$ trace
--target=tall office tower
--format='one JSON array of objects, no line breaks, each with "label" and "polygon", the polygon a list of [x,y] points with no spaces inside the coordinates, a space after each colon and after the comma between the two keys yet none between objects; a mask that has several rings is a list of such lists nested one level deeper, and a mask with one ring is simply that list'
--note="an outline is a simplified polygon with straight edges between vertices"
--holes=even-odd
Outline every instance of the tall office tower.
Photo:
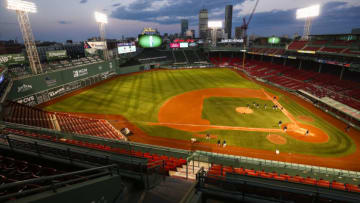
[{"label": "tall office tower", "polygon": [[208,13],[207,9],[202,9],[201,11],[200,9],[199,16],[199,38],[204,39],[208,38],[207,37],[208,27]]},{"label": "tall office tower", "polygon": [[186,32],[188,29],[188,20],[186,19],[182,19],[181,22],[181,36],[184,37],[186,33]]},{"label": "tall office tower", "polygon": [[232,31],[232,16],[233,6],[231,5],[227,5],[225,8],[225,32],[227,36],[228,39],[231,39]]}]

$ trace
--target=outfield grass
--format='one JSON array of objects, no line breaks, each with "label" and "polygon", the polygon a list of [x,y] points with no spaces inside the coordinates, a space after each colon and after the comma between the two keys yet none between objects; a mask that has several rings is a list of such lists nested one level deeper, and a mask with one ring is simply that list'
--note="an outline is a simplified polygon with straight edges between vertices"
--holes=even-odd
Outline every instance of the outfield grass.
[{"label": "outfield grass", "polygon": [[[212,130],[198,133],[209,133],[217,135],[220,140],[225,139],[229,145],[268,150],[280,149],[285,152],[294,153],[310,154],[322,156],[342,156],[355,152],[355,145],[351,138],[338,129],[287,97],[267,88],[261,86],[242,77],[233,71],[226,69],[196,69],[192,70],[167,70],[147,72],[118,78],[69,98],[65,99],[46,108],[46,110],[53,111],[107,114],[120,114],[124,116],[151,136],[155,136],[186,140],[191,139],[192,133],[161,126],[150,126],[145,122],[157,122],[158,110],[166,101],[172,97],[185,92],[199,89],[227,87],[232,88],[251,88],[256,89],[263,88],[267,91],[280,97],[279,102],[291,113],[295,116],[302,115],[312,117],[314,122],[308,123],[325,131],[329,135],[330,139],[328,143],[320,144],[311,144],[296,140],[282,133],[276,133],[286,137],[288,143],[282,146],[278,146],[267,141],[265,137],[269,133],[219,130]],[[266,101],[248,98],[209,98],[204,101],[203,118],[208,119],[213,125],[223,125],[257,127],[273,127],[281,119],[285,124],[288,120],[281,112],[275,113],[270,111],[257,110],[251,115],[246,115],[246,119],[241,118],[233,108],[244,105],[255,100],[262,104]],[[216,139],[208,141],[215,143]],[[272,106],[271,101],[267,106]]]},{"label": "outfield grass", "polygon": [[[212,125],[235,126],[245,127],[266,128],[278,128],[278,122],[281,121],[284,123],[288,123],[291,121],[279,110],[273,110],[272,107],[275,104],[269,100],[265,100],[254,98],[230,98],[226,97],[221,98],[217,97],[212,97],[204,100],[202,118],[209,120]],[[247,107],[249,104],[252,111],[253,109],[253,113],[249,114],[241,114],[234,110],[238,107]],[[259,108],[253,106],[253,102],[259,104]],[[265,103],[267,106],[266,110],[264,107]]]}]

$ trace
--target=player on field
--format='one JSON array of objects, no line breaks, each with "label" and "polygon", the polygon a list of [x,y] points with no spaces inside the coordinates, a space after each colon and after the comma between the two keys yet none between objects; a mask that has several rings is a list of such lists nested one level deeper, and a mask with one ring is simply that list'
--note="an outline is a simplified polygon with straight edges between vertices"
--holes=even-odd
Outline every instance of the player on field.
[{"label": "player on field", "polygon": [[223,147],[226,147],[226,141],[224,139],[223,143]]},{"label": "player on field", "polygon": [[309,134],[309,130],[307,130],[305,134],[307,137]]},{"label": "player on field", "polygon": [[348,124],[345,130],[346,132],[350,132],[349,131],[351,127],[349,124]]},{"label": "player on field", "polygon": [[278,122],[279,128],[282,124],[282,122],[281,120]]},{"label": "player on field", "polygon": [[217,144],[220,148],[221,141],[219,140],[216,142],[218,143]]}]

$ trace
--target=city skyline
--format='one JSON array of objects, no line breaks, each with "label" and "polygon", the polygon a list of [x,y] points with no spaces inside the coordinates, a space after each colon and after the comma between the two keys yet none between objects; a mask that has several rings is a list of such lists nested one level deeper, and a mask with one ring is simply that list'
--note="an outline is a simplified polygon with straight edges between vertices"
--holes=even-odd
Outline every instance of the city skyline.
[{"label": "city skyline", "polygon": [[[128,37],[137,36],[144,27],[155,27],[162,33],[180,33],[180,19],[189,19],[189,30],[198,30],[198,12],[203,8],[208,9],[209,20],[224,20],[225,12],[225,5],[233,4],[233,16],[232,35],[234,35],[234,28],[241,25],[243,16],[250,12],[255,2],[251,0],[229,1],[212,1],[204,4],[194,0],[179,1],[171,0],[160,0],[156,1],[144,0],[110,0],[102,2],[91,0],[78,0],[74,1],[66,0],[56,0],[52,1],[40,0],[34,0],[38,7],[38,13],[29,14],[30,20],[36,40],[47,41],[57,41],[62,42],[68,39],[76,41],[82,41],[88,38],[99,35],[97,25],[94,19],[94,11],[105,12],[109,17],[109,23],[106,28],[107,38],[119,39],[123,36]],[[253,34],[265,36],[275,35],[280,36],[285,34],[291,36],[295,33],[302,34],[304,22],[295,19],[295,12],[297,8],[309,6],[309,1],[300,0],[288,5],[286,0],[276,0],[271,3],[261,0],[248,31],[249,35]],[[352,28],[360,27],[360,11],[360,2],[356,0],[318,0],[322,7],[320,16],[313,21],[312,34],[331,34],[350,33]],[[0,32],[0,40],[22,40],[15,13],[6,9],[6,1],[2,0],[0,4],[0,24],[2,28]]]}]

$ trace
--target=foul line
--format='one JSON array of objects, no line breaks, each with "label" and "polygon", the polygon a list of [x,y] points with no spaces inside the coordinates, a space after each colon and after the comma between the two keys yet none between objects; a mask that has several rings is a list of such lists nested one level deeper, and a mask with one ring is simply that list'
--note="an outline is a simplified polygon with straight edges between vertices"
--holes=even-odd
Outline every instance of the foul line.
[{"label": "foul line", "polygon": [[[211,125],[195,124],[177,123],[160,123],[141,121],[129,121],[127,122],[133,123],[140,123],[149,125],[160,126],[180,126],[199,127],[207,127],[211,129],[218,129],[233,130],[244,131],[263,132],[284,132],[280,129],[262,128],[255,128],[243,127],[229,126]],[[113,120],[109,120],[107,121],[118,122],[118,123],[121,121]],[[126,122],[122,122],[125,123],[127,123]]]}]

